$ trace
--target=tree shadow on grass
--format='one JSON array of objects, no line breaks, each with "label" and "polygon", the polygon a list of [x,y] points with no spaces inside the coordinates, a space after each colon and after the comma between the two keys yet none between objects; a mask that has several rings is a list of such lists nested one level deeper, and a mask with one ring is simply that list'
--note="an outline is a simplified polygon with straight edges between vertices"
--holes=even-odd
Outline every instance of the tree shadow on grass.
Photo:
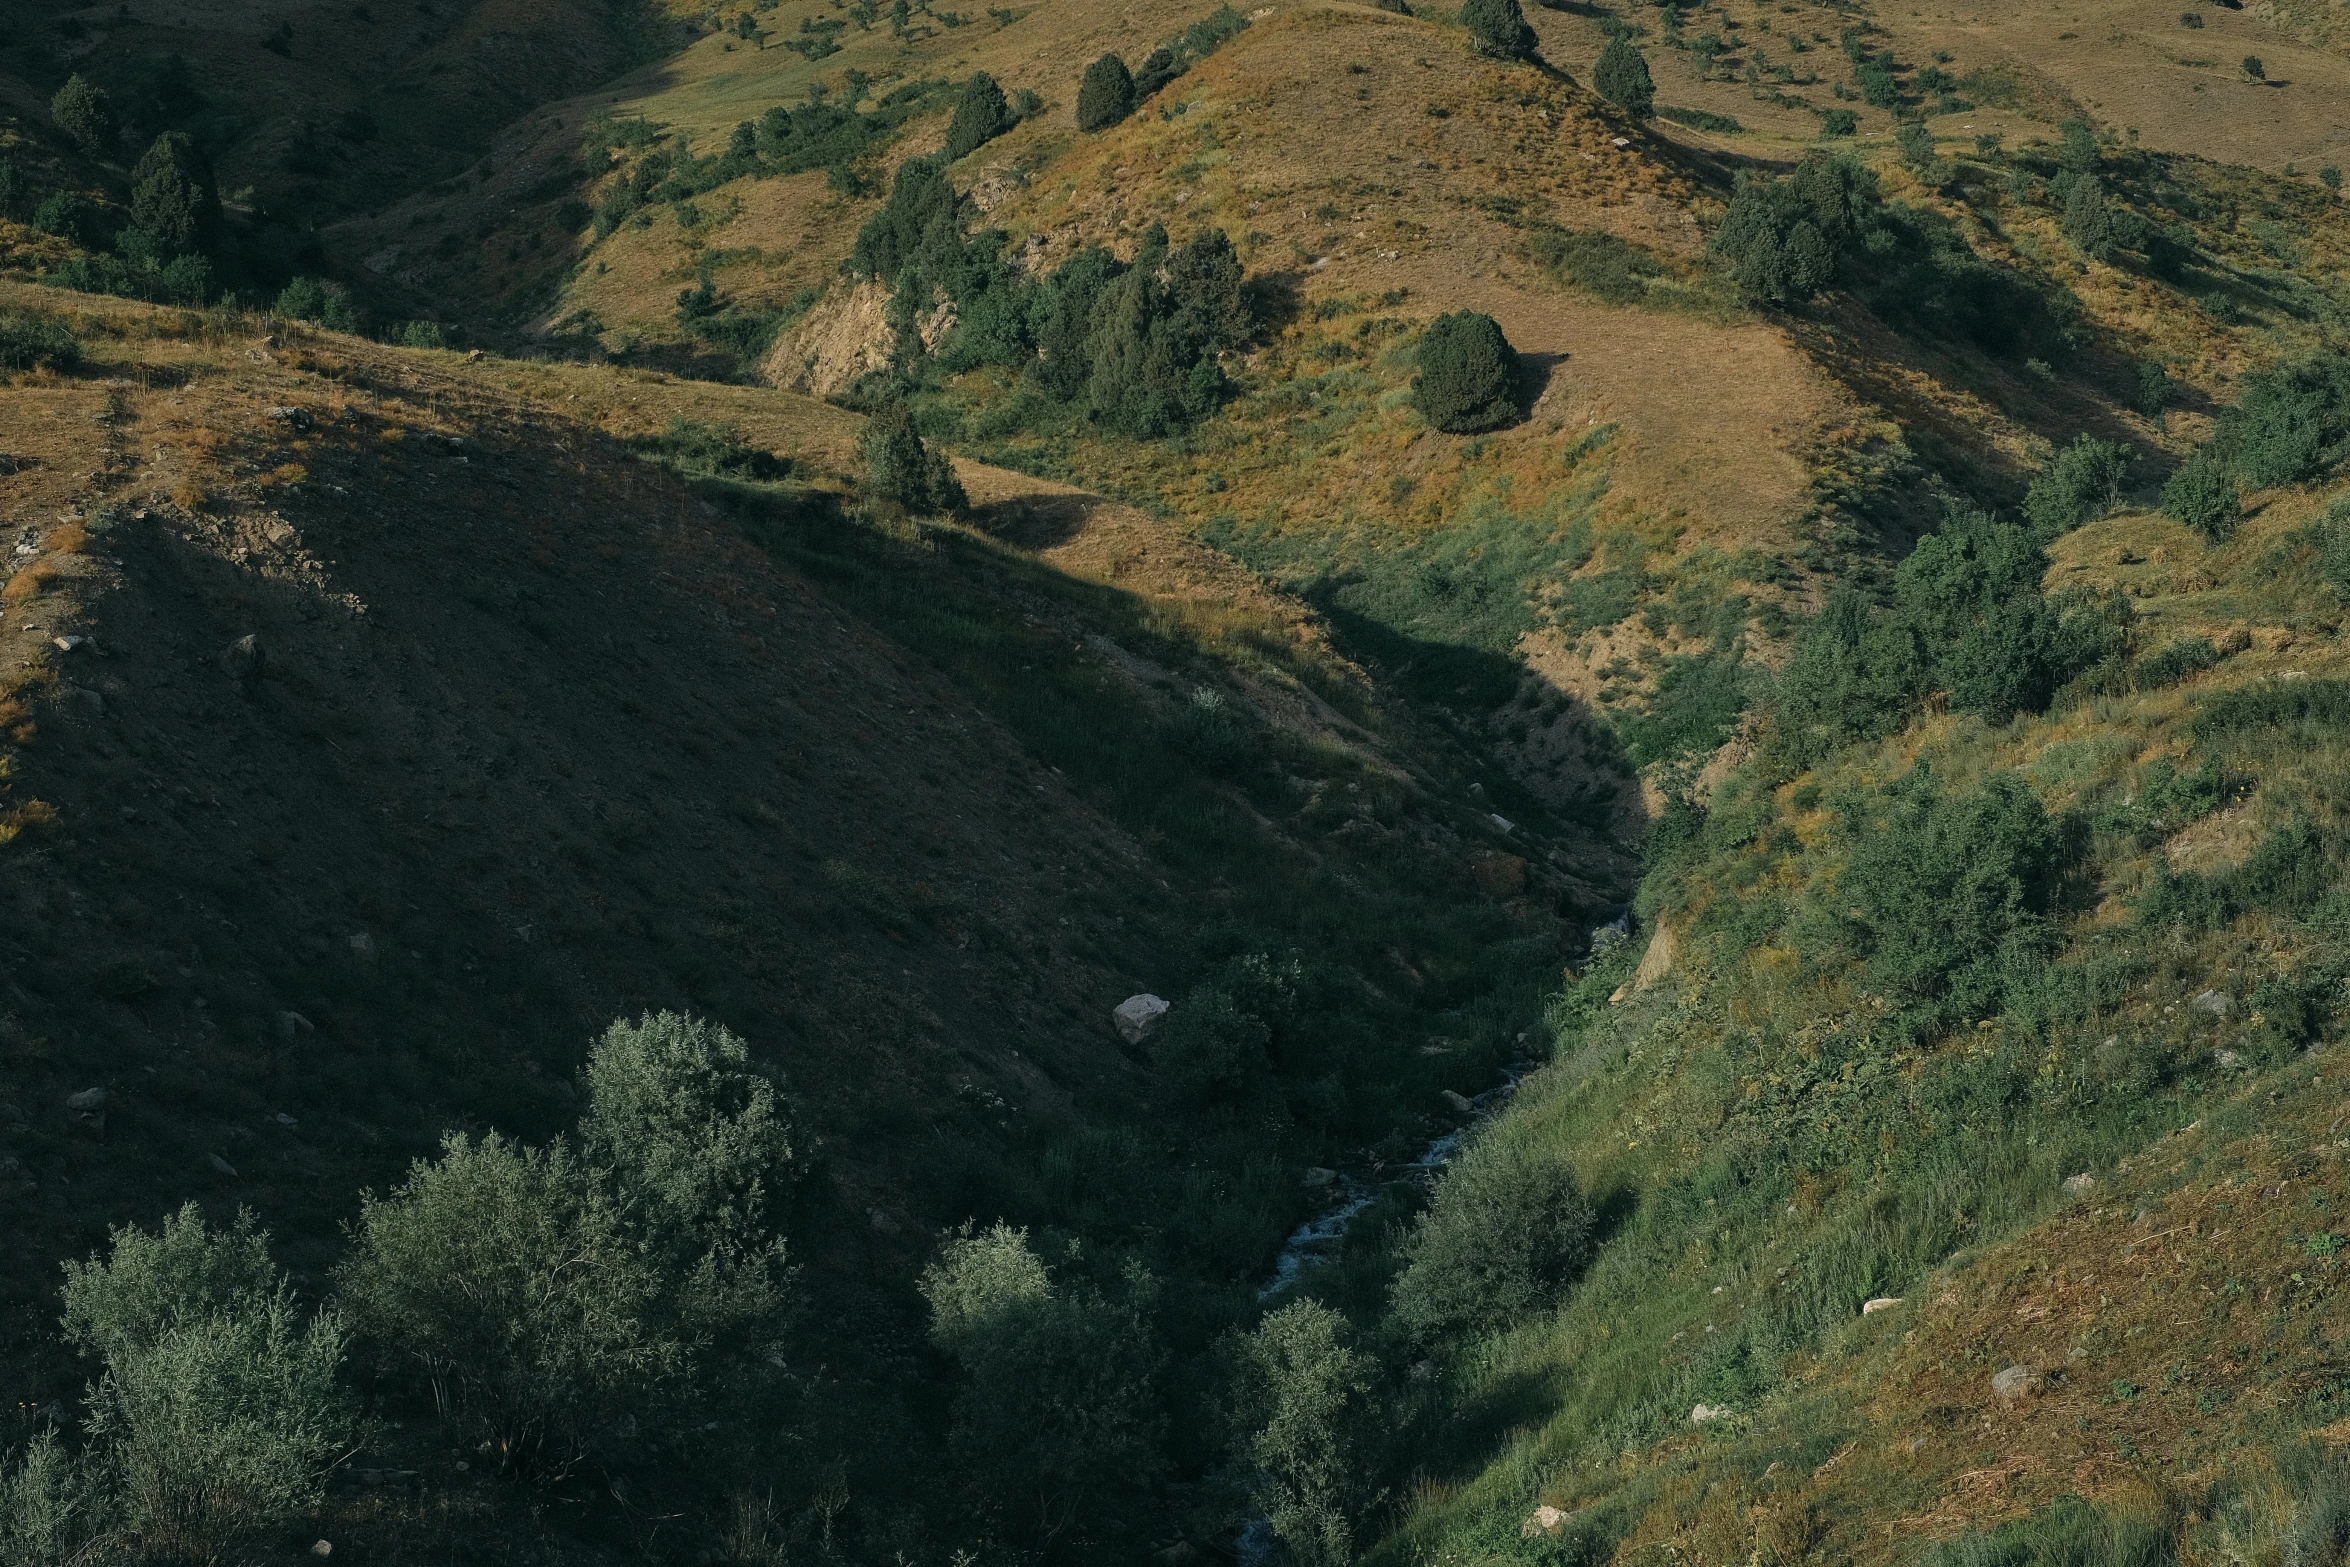
[{"label": "tree shadow on grass", "polygon": [[1105,503],[1098,497],[1082,493],[1031,493],[979,505],[970,511],[971,522],[989,536],[1021,550],[1036,552],[1062,545],[1077,536],[1096,508]]}]

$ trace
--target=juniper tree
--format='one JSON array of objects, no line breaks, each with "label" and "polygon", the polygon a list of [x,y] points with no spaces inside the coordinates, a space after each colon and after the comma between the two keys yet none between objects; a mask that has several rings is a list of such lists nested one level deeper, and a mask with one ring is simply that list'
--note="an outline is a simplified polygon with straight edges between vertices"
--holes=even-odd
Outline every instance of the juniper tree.
[{"label": "juniper tree", "polygon": [[1132,113],[1136,100],[1134,80],[1122,58],[1114,52],[1101,56],[1088,66],[1082,76],[1076,107],[1076,121],[1081,132],[1096,132],[1118,124]]},{"label": "juniper tree", "polygon": [[1412,387],[1415,406],[1434,428],[1450,433],[1470,433],[1497,428],[1515,418],[1519,371],[1517,355],[1492,317],[1476,311],[1455,311],[1438,317],[1428,328],[1418,348],[1418,373]]},{"label": "juniper tree", "polygon": [[926,445],[903,404],[893,403],[873,414],[859,448],[866,472],[866,488],[869,494],[895,503],[916,514],[939,514],[960,510],[967,500],[945,454]]},{"label": "juniper tree", "polygon": [[1011,128],[1015,122],[1001,87],[991,75],[983,71],[974,74],[966,84],[959,98],[946,138],[945,155],[949,161],[958,160]]},{"label": "juniper tree", "polygon": [[1592,80],[1595,88],[1603,97],[1634,114],[1645,117],[1653,111],[1654,84],[1642,52],[1626,36],[1619,34],[1608,42],[1594,65]]},{"label": "juniper tree", "polygon": [[130,208],[133,227],[154,260],[165,262],[187,256],[211,254],[217,243],[222,214],[211,167],[185,132],[171,131],[159,136],[133,170]]},{"label": "juniper tree", "polygon": [[1500,59],[1525,59],[1532,55],[1537,41],[1534,32],[1525,20],[1519,0],[1465,0],[1458,18],[1470,33],[1474,48],[1481,54]]}]

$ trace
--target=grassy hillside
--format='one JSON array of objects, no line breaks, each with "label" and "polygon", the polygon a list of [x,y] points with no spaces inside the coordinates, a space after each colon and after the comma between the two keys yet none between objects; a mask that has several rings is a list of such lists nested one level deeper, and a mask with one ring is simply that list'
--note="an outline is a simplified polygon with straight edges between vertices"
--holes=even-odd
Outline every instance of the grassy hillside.
[{"label": "grassy hillside", "polygon": [[[37,10],[0,61],[0,1100],[1,1368],[0,1567],[368,1552],[387,1560],[1412,1563],[2333,1561],[2348,1541],[2333,1099],[2348,947],[2341,802],[2350,394],[2331,94],[2350,64],[2327,16],[2292,6],[1971,14],[1802,5],[1535,8],[1356,5],[586,4]],[[121,133],[48,105],[72,72],[105,89]],[[1147,991],[1173,1008],[1122,1030],[1111,1009]]]}]

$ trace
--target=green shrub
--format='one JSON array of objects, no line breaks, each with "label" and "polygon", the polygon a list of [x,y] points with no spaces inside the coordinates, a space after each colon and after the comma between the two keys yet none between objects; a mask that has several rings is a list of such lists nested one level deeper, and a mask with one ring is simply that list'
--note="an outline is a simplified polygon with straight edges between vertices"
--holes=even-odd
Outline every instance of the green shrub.
[{"label": "green shrub", "polygon": [[2115,1516],[2069,1494],[2030,1516],[1932,1548],[1922,1558],[1925,1567],[2171,1567],[2177,1556],[2170,1533],[2157,1522]]},{"label": "green shrub", "polygon": [[1898,729],[1922,693],[1928,660],[1913,628],[1895,616],[1877,613],[1863,594],[1840,587],[1796,639],[1779,681],[1774,739],[1800,767],[1851,741],[1877,739]]},{"label": "green shrub", "polygon": [[1465,310],[1443,314],[1430,324],[1417,347],[1418,373],[1411,387],[1416,408],[1432,427],[1448,433],[1472,433],[1498,428],[1517,418],[1521,374],[1517,354],[1491,316]]},{"label": "green shrub", "polygon": [[1649,279],[1665,276],[1665,266],[1639,247],[1602,231],[1573,231],[1544,227],[1536,229],[1528,245],[1533,259],[1559,281],[1581,289],[1609,303],[1633,303],[1647,297]]},{"label": "green shrub", "polygon": [[500,1465],[564,1470],[579,1457],[600,1428],[666,1405],[686,1382],[694,1351],[668,1298],[674,1283],[628,1221],[621,1200],[560,1140],[542,1151],[492,1134],[479,1141],[452,1133],[438,1161],[419,1160],[389,1197],[364,1196],[351,1251],[339,1270],[341,1300],[354,1326],[393,1366],[417,1374],[439,1404],[490,1444]]},{"label": "green shrub", "polygon": [[1082,1558],[1122,1533],[1133,1506],[1165,1470],[1157,1381],[1164,1358],[1142,1313],[1152,1290],[1146,1277],[1129,1275],[1123,1300],[1112,1300],[1086,1281],[1055,1279],[1027,1247],[1026,1232],[999,1224],[977,1233],[969,1226],[947,1237],[919,1284],[932,1313],[931,1340],[956,1361],[963,1378],[953,1406],[950,1444],[974,1484],[978,1508],[995,1514],[1026,1544],[1051,1543]]},{"label": "green shrub", "polygon": [[2163,487],[2160,506],[2164,514],[2218,541],[2229,537],[2242,514],[2238,480],[2227,457],[2207,444],[2193,452],[2175,469]]},{"label": "green shrub", "polygon": [[2223,655],[2208,638],[2197,637],[2175,641],[2137,661],[2130,672],[2133,689],[2143,692],[2167,687],[2217,664]]},{"label": "green shrub", "polygon": [[948,161],[956,161],[1012,128],[1015,121],[1002,89],[992,76],[983,71],[974,74],[966,84],[959,98],[947,135],[944,154]]},{"label": "green shrub", "polygon": [[1703,110],[1669,106],[1656,106],[1652,112],[1656,117],[1702,130],[1724,133],[1735,133],[1744,129],[1736,117]]},{"label": "green shrub", "polygon": [[2110,261],[2117,248],[2116,225],[2101,184],[2093,175],[2084,174],[2075,178],[2066,194],[2060,223],[2065,238],[2083,254],[2095,260]]},{"label": "green shrub", "polygon": [[331,1466],[347,1455],[356,1427],[354,1413],[336,1381],[346,1342],[339,1319],[329,1312],[303,1322],[283,1289],[256,1308],[183,1320],[150,1344],[111,1356],[91,1398],[88,1432],[114,1494],[120,1521],[147,1554],[197,1561],[216,1559],[229,1544],[281,1526],[318,1502]]},{"label": "green shrub", "polygon": [[2101,814],[2096,824],[2100,829],[2126,834],[2141,848],[2150,848],[2171,834],[2217,809],[2224,799],[2245,797],[2251,790],[2250,780],[2225,775],[2216,760],[2207,757],[2194,774],[2181,773],[2168,758],[2156,758],[2145,765],[2136,788]]},{"label": "green shrub", "polygon": [[2337,464],[2350,447],[2350,356],[2320,355],[2255,374],[2238,406],[2222,419],[2222,434],[2238,475],[2253,489],[2310,480]]},{"label": "green shrub", "polygon": [[1868,227],[1879,203],[1874,175],[1850,157],[1807,154],[1789,177],[1773,179],[1743,175],[1711,247],[1728,265],[1741,292],[1757,303],[1787,304],[1810,298],[1835,280],[1846,252]]},{"label": "green shrub", "polygon": [[400,340],[402,346],[413,349],[446,349],[449,345],[447,334],[438,322],[427,320],[413,320],[406,323],[402,329]]},{"label": "green shrub", "polygon": [[790,477],[794,467],[789,460],[747,444],[739,428],[731,423],[709,423],[674,415],[664,433],[629,437],[629,449],[661,460],[680,472],[693,477],[775,482]]},{"label": "green shrub", "polygon": [[1606,44],[1595,62],[1592,78],[1594,88],[1604,97],[1633,114],[1645,117],[1652,112],[1654,104],[1654,85],[1643,54],[1629,38],[1619,33]]},{"label": "green shrub", "polygon": [[52,119],[85,153],[98,156],[111,151],[119,134],[119,120],[107,94],[76,72],[71,75],[52,98],[50,106]]},{"label": "green shrub", "polygon": [[2135,392],[2131,405],[2146,418],[2153,419],[2160,415],[2176,391],[2176,383],[2162,364],[2149,359],[2138,366]]},{"label": "green shrub", "polygon": [[1556,1302],[1580,1269],[1590,1252],[1591,1214],[1572,1170],[1560,1157],[1488,1131],[1469,1140],[1435,1185],[1429,1208],[1419,1217],[1403,1248],[1405,1262],[1391,1289],[1390,1312],[1403,1331],[1422,1341],[1504,1327]]},{"label": "green shrub", "polygon": [[1831,108],[1821,111],[1822,118],[1821,135],[1832,139],[1857,135],[1858,123],[1857,112],[1846,108]]},{"label": "green shrub", "polygon": [[888,202],[861,227],[850,258],[851,269],[864,276],[893,281],[901,271],[955,237],[956,194],[936,160],[915,157],[899,165]]},{"label": "green shrub", "polygon": [[1906,777],[1885,790],[1877,807],[1846,817],[1853,844],[1847,871],[1841,880],[1870,984],[1911,1007],[1928,1026],[1966,1021],[1995,1009],[2005,974],[2026,968],[2048,949],[2047,917],[2062,869],[2059,836],[2037,797],[2015,774],[1994,774],[1972,793],[1953,794],[1922,761]]},{"label": "green shrub", "polygon": [[911,416],[903,404],[893,403],[872,414],[859,446],[867,493],[921,515],[945,514],[962,509],[968,501],[945,453],[928,446],[913,425]]},{"label": "green shrub", "polygon": [[2304,533],[2305,540],[2315,549],[2320,578],[2340,596],[2350,600],[2350,503],[2338,501]]},{"label": "green shrub", "polygon": [[1537,41],[1536,36],[1525,20],[1518,0],[1465,0],[1458,13],[1458,21],[1469,30],[1473,48],[1481,54],[1500,59],[1525,59],[1531,57]]},{"label": "green shrub", "polygon": [[1182,1098],[1198,1105],[1234,1102],[1265,1075],[1270,1031],[1265,1022],[1245,1011],[1221,988],[1204,985],[1195,987],[1168,1015],[1151,1046],[1154,1066]]},{"label": "green shrub", "polygon": [[2310,742],[2327,738],[2350,726],[2350,681],[2330,679],[2263,682],[2227,690],[2204,703],[2193,721],[2193,732],[2200,738],[2263,727],[2291,727],[2301,730]]},{"label": "green shrub", "polygon": [[2095,168],[2100,160],[2100,151],[2094,130],[2085,120],[2074,119],[2062,122],[2059,127],[2059,161],[2066,170],[2075,173],[2085,173]]},{"label": "green shrub", "polygon": [[66,1449],[53,1428],[41,1431],[11,1460],[0,1460],[0,1567],[69,1567],[90,1559],[93,1546],[111,1521],[110,1501],[90,1468]]},{"label": "green shrub", "polygon": [[210,1231],[190,1203],[152,1235],[130,1226],[114,1231],[110,1256],[67,1265],[62,1325],[68,1340],[104,1365],[89,1400],[90,1458],[116,1524],[137,1538],[144,1554],[198,1560],[213,1559],[231,1544],[282,1523],[318,1500],[328,1469],[346,1453],[356,1429],[355,1415],[337,1380],[346,1340],[339,1317],[326,1311],[304,1321],[249,1214],[223,1232]]},{"label": "green shrub", "polygon": [[80,344],[66,324],[46,315],[28,311],[0,309],[0,369],[69,369],[80,362]]},{"label": "green shrub", "polygon": [[2081,435],[2055,455],[2029,485],[2023,504],[2024,514],[2043,538],[2052,539],[2100,515],[2118,502],[2124,480],[2135,455],[2130,447]]},{"label": "green shrub", "polygon": [[1256,737],[1242,709],[1218,692],[1204,687],[1197,689],[1168,726],[1168,737],[1173,746],[1207,772],[1219,774],[1231,771],[1251,755]]},{"label": "green shrub", "polygon": [[780,1205],[793,1181],[799,1141],[777,1082],[752,1064],[746,1043],[719,1025],[663,1011],[611,1025],[592,1048],[584,1074],[590,1105],[579,1126],[583,1154],[618,1176],[621,1193],[637,1204],[656,1232],[679,1237],[686,1253],[714,1252],[744,1262],[775,1250]]},{"label": "green shrub", "polygon": [[1146,439],[1180,429],[1211,412],[1228,393],[1228,383],[1217,361],[1219,353],[1244,341],[1250,328],[1238,258],[1224,232],[1212,228],[1170,253],[1164,231],[1155,224],[1146,233],[1136,262],[1102,287],[1091,310],[1085,342],[1088,411],[1097,422],[1121,434]]},{"label": "green shrub", "polygon": [[77,193],[59,190],[47,196],[36,206],[32,221],[35,229],[86,247],[93,247],[103,243],[104,219],[101,209]]},{"label": "green shrub", "polygon": [[1107,53],[1093,61],[1082,75],[1076,106],[1076,123],[1082,132],[1095,132],[1109,128],[1121,122],[1131,114],[1137,100],[1133,77],[1121,57],[1115,53]]},{"label": "green shrub", "polygon": [[1378,1499],[1370,1479],[1379,1412],[1375,1398],[1377,1362],[1355,1346],[1347,1319],[1319,1302],[1300,1299],[1272,1313],[1235,1343],[1232,1406],[1228,1416],[1236,1431],[1236,1454],[1255,1472],[1255,1500],[1290,1559],[1304,1567],[1346,1567],[1355,1560],[1355,1524]]},{"label": "green shrub", "polygon": [[153,1344],[184,1323],[222,1315],[252,1314],[274,1296],[281,1280],[268,1255],[266,1239],[251,1215],[241,1210],[229,1228],[214,1233],[192,1201],[164,1220],[154,1235],[131,1225],[113,1230],[108,1258],[66,1263],[61,1326],[64,1338],[86,1355],[100,1360]]}]

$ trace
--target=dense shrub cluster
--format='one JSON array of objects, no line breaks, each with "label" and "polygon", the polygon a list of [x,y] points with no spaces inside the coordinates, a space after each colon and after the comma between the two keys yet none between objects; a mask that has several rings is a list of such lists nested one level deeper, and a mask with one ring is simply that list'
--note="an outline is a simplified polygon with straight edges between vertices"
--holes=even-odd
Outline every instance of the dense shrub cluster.
[{"label": "dense shrub cluster", "polygon": [[1954,505],[1942,529],[1921,541],[1897,571],[1891,604],[1879,608],[1851,590],[1839,592],[1798,640],[1780,683],[1778,743],[1796,760],[1819,756],[1838,745],[1891,733],[1932,691],[1944,692],[1951,707],[2000,723],[2018,712],[2039,711],[2067,679],[2122,653],[2126,644],[2126,607],[2075,590],[2048,597],[2039,588],[2048,564],[2040,530],[2000,522],[1986,513]]},{"label": "dense shrub cluster", "polygon": [[873,413],[860,444],[866,494],[919,514],[941,514],[960,510],[967,500],[946,455],[924,443],[903,403],[892,403]]},{"label": "dense shrub cluster", "polygon": [[1557,1299],[1590,1254],[1591,1213],[1570,1166],[1547,1152],[1508,1137],[1482,1135],[1467,1144],[1447,1170],[1404,1246],[1404,1264],[1393,1285],[1391,1310],[1400,1327],[1422,1339],[1491,1329],[1524,1317]]},{"label": "dense shrub cluster", "polygon": [[2239,404],[2221,416],[2214,434],[2174,471],[2163,492],[2164,513],[2213,537],[2224,538],[2232,531],[2241,513],[2240,490],[2308,482],[2336,469],[2350,450],[2350,357],[2324,352],[2251,375]]},{"label": "dense shrub cluster", "polygon": [[1099,132],[1122,122],[1147,98],[1184,73],[1247,27],[1248,19],[1227,3],[1207,18],[1193,24],[1146,55],[1139,68],[1130,69],[1121,55],[1109,52],[1090,63],[1081,77],[1076,104],[1076,121],[1081,132]]},{"label": "dense shrub cluster", "polygon": [[1603,97],[1636,115],[1645,116],[1653,112],[1655,91],[1653,81],[1644,56],[1628,37],[1618,34],[1605,45],[1593,68],[1592,85]]}]

